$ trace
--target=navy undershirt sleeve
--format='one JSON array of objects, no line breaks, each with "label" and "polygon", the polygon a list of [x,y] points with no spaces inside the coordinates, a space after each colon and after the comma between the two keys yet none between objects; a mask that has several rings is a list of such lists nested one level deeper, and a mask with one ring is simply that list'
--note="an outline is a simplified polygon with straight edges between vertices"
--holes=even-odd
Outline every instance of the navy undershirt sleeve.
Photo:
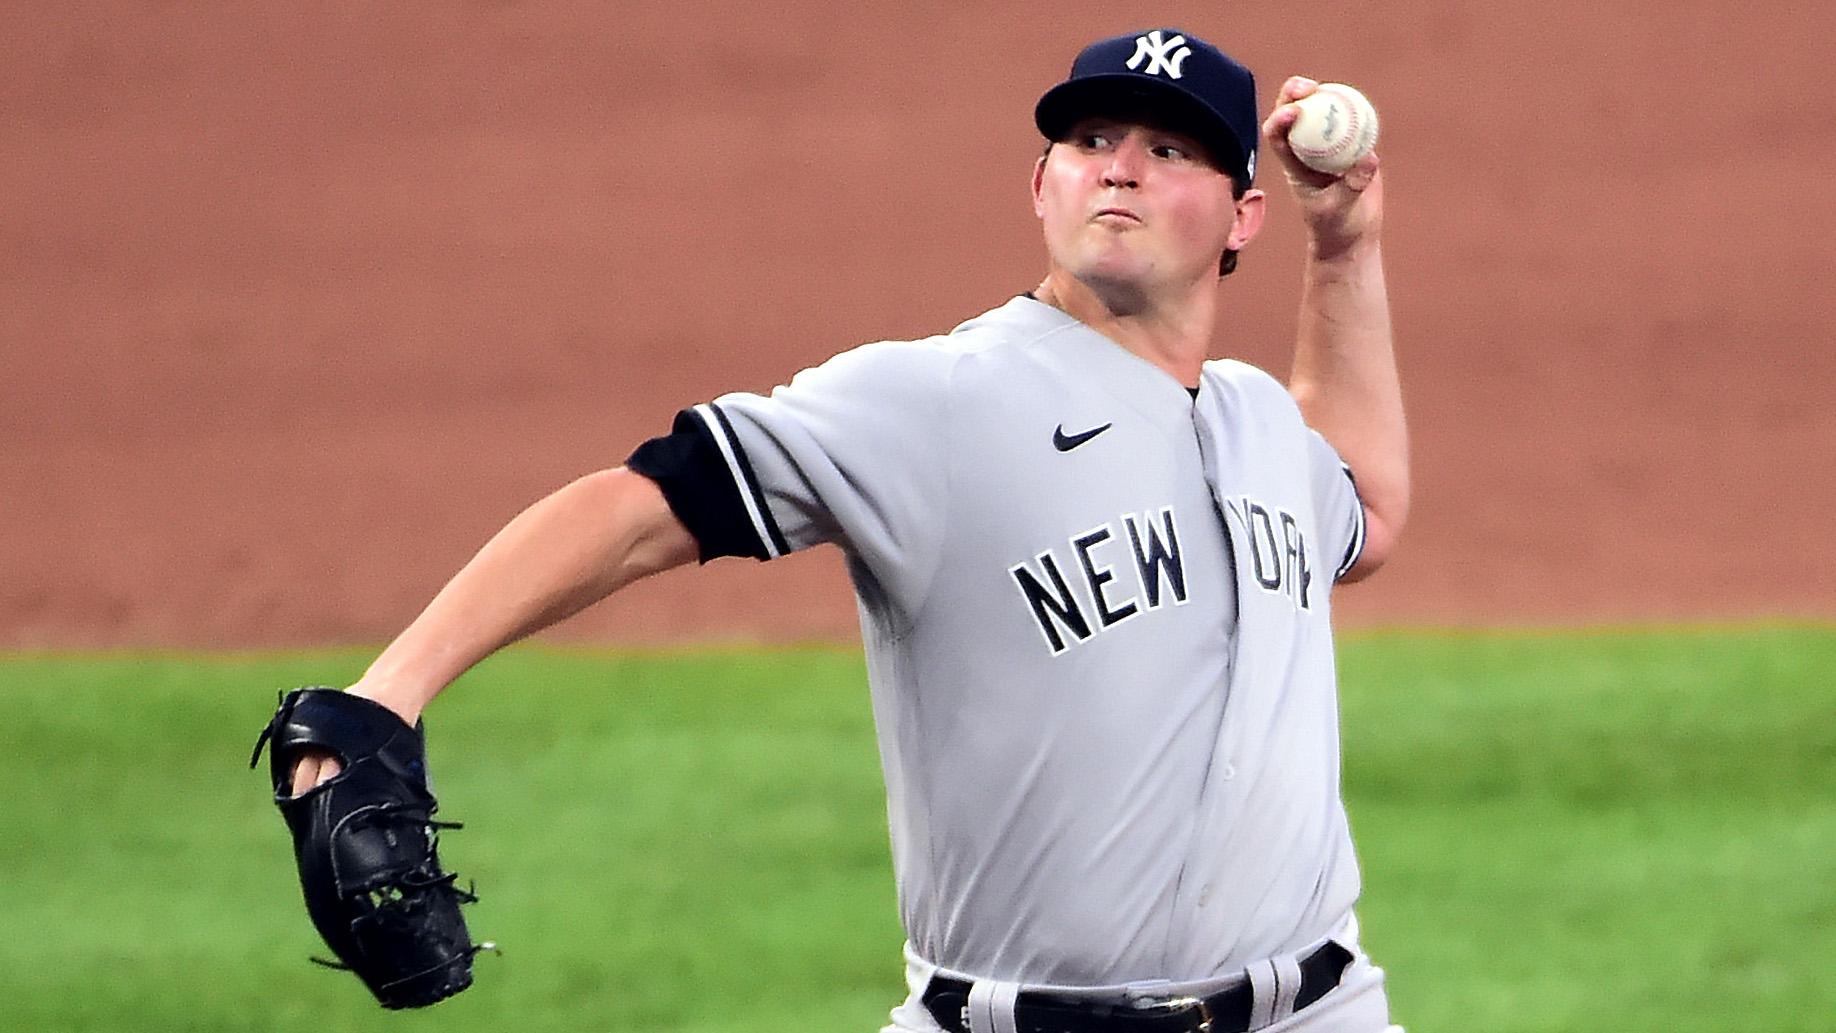
[{"label": "navy undershirt sleeve", "polygon": [[698,542],[701,564],[722,556],[743,556],[763,560],[769,555],[746,511],[741,490],[706,424],[691,408],[678,412],[669,435],[649,439],[631,453],[625,466],[657,483],[673,513]]}]

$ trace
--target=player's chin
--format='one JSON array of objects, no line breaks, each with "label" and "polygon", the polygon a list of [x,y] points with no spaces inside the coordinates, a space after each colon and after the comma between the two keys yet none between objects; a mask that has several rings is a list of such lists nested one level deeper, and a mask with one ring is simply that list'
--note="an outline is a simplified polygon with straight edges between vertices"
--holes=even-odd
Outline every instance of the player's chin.
[{"label": "player's chin", "polygon": [[1151,280],[1138,269],[1119,269],[1102,266],[1091,266],[1075,272],[1076,278],[1105,302],[1115,315],[1128,315],[1147,309],[1153,293]]},{"label": "player's chin", "polygon": [[1095,241],[1085,251],[1074,270],[1079,279],[1094,285],[1099,282],[1120,285],[1133,283],[1141,284],[1151,279],[1156,263],[1131,241],[1113,238]]}]

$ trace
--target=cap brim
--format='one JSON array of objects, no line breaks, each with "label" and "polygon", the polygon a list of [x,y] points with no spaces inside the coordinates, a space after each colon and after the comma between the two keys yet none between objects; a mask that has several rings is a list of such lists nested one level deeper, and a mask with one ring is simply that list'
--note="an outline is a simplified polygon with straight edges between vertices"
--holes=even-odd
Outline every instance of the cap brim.
[{"label": "cap brim", "polygon": [[1170,83],[1136,73],[1095,74],[1063,82],[1044,93],[1035,107],[1035,125],[1048,140],[1063,141],[1077,121],[1092,116],[1116,115],[1149,116],[1171,129],[1191,135],[1208,149],[1214,164],[1236,177],[1247,174],[1247,158],[1223,116],[1198,98]]}]

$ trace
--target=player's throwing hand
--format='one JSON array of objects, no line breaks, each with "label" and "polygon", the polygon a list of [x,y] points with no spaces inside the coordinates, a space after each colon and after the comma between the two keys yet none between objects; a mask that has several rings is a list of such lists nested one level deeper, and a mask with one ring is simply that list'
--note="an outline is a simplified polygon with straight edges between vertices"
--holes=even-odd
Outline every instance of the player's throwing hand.
[{"label": "player's throwing hand", "polygon": [[1373,150],[1340,176],[1312,170],[1297,157],[1287,135],[1302,110],[1293,102],[1316,92],[1319,82],[1299,75],[1286,80],[1278,92],[1275,108],[1262,125],[1262,144],[1266,150],[1276,155],[1311,233],[1316,253],[1330,254],[1378,237],[1382,216],[1382,186],[1379,155]]}]

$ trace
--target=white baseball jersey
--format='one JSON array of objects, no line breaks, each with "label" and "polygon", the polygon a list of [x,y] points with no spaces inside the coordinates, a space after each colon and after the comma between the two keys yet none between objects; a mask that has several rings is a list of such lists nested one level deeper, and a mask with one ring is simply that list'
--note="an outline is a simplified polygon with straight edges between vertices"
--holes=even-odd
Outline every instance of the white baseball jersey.
[{"label": "white baseball jersey", "polygon": [[736,392],[680,413],[673,434],[642,445],[629,465],[656,480],[707,558],[728,554],[769,558],[828,541],[843,547],[857,592],[884,773],[900,909],[912,951],[960,974],[1035,985],[1108,986],[1145,980],[1203,981],[1323,939],[1348,915],[1360,886],[1342,802],[1329,588],[1358,558],[1364,514],[1346,467],[1273,377],[1236,361],[1207,362],[1197,392],[1057,309],[1024,295],[933,340],[873,343],[841,354],[764,396]]}]

